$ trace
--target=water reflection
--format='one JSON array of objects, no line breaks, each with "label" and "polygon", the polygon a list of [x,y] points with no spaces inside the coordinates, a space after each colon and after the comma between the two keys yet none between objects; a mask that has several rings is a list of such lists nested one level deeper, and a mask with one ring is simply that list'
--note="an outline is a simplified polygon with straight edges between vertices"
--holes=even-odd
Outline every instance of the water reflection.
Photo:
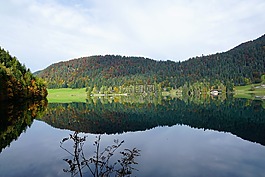
[{"label": "water reflection", "polygon": [[40,100],[42,101],[30,102],[31,101],[25,102],[10,103],[2,102],[0,104],[0,113],[1,117],[0,122],[0,154],[4,148],[8,146],[9,146],[12,141],[17,139],[23,131],[25,131],[32,123],[35,117],[42,117],[43,112],[47,106],[47,100]]},{"label": "water reflection", "polygon": [[259,143],[265,146],[265,118],[264,120],[265,111],[262,106],[264,104],[262,101],[241,99],[209,99],[202,101],[171,99],[170,100],[150,101],[145,102],[118,101],[114,99],[111,103],[108,101],[101,101],[98,97],[96,102],[91,99],[89,103],[53,103],[49,104],[47,114],[40,119],[57,128],[66,129],[83,132],[100,134],[107,133],[107,134],[120,133],[131,131],[142,131],[159,126],[172,126],[178,124],[182,125],[183,124],[191,127],[198,128],[215,130],[219,131],[230,132],[246,140]]},{"label": "water reflection", "polygon": [[[78,176],[82,177],[84,173],[88,173],[95,177],[102,176],[100,177],[109,176],[119,176],[121,177],[126,176],[130,176],[136,168],[134,166],[138,164],[135,160],[136,157],[140,156],[140,150],[136,148],[131,149],[125,149],[119,153],[119,150],[124,141],[119,141],[118,139],[114,140],[114,143],[102,149],[100,146],[101,139],[101,135],[97,136],[93,144],[94,148],[94,152],[91,157],[86,157],[84,151],[84,144],[86,140],[87,136],[82,136],[77,132],[75,132],[68,137],[62,139],[60,147],[64,150],[69,154],[70,154],[70,158],[62,159],[69,164],[69,168],[62,171],[69,172],[73,176],[80,175]],[[72,141],[73,145],[73,149],[69,150],[68,148],[64,147],[64,143],[68,141]],[[121,157],[117,158],[118,153]],[[117,160],[112,161],[115,157]]]},{"label": "water reflection", "polygon": [[[126,141],[109,160],[109,166],[116,162],[116,170],[120,170],[119,161],[124,156],[118,152],[126,147],[131,150],[135,147],[141,150],[141,157],[135,158],[139,165],[135,164],[133,167],[140,171],[133,170],[132,176],[150,176],[154,177],[167,176],[183,176],[187,177],[196,176],[223,176],[227,177],[234,176],[264,176],[265,152],[264,142],[265,130],[264,110],[262,106],[265,102],[240,99],[223,99],[215,98],[203,101],[188,99],[184,100],[165,98],[158,101],[151,100],[129,101],[122,102],[121,99],[113,98],[109,101],[104,102],[98,98],[96,102],[63,104],[49,104],[47,108],[30,104],[19,111],[15,109],[14,105],[9,108],[1,109],[1,115],[5,115],[6,119],[1,120],[1,144],[9,137],[3,135],[10,134],[14,137],[20,136],[17,141],[13,141],[10,147],[3,150],[0,155],[0,177],[6,177],[23,176],[27,177],[36,176],[54,176],[63,177],[71,175],[82,176],[94,176],[96,167],[93,162],[97,162],[99,168],[103,161],[95,156],[106,150],[105,158],[108,152],[105,148],[116,144],[112,139],[117,139]],[[93,134],[75,133],[66,129],[100,134],[99,153],[95,153],[97,146],[92,143],[99,140]],[[31,127],[19,135],[25,129],[25,121],[30,123],[26,125]],[[86,164],[91,165],[92,174]],[[33,116],[41,121],[36,120],[32,123]],[[82,144],[76,145],[74,139]],[[54,128],[49,125],[61,128],[61,129]],[[60,148],[60,141],[62,141],[62,148]],[[224,133],[217,131],[232,132]],[[81,165],[79,171],[78,163]],[[14,134],[9,132],[14,130]],[[240,138],[250,140],[245,141]],[[44,120],[51,125],[46,124]],[[203,129],[212,129],[206,131]],[[252,143],[248,141],[261,143]],[[29,117],[24,119],[21,117]]]}]

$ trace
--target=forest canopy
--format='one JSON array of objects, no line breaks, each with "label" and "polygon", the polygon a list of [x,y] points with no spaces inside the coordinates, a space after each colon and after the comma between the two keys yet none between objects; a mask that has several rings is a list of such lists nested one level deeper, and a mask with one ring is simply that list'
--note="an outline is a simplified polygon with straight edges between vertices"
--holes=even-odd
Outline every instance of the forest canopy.
[{"label": "forest canopy", "polygon": [[9,52],[0,47],[0,101],[7,100],[9,100],[32,99],[30,100],[45,98],[47,95],[46,85],[44,81],[42,79],[35,76],[31,73],[29,69],[26,68],[26,66],[21,64],[16,57],[12,57],[9,53]]},{"label": "forest canopy", "polygon": [[49,88],[89,88],[97,91],[109,89],[114,91],[118,91],[131,86],[142,85],[148,86],[153,85],[160,84],[162,89],[169,88],[189,88],[194,86],[205,87],[206,84],[208,88],[219,88],[223,87],[227,90],[233,90],[233,86],[244,85],[261,82],[261,77],[265,72],[265,34],[258,39],[244,43],[226,52],[206,56],[194,57],[182,62],[166,61],[158,61],[141,57],[128,57],[116,55],[95,56],[85,57],[57,63],[51,65],[45,69],[35,74],[44,79],[47,83]]}]

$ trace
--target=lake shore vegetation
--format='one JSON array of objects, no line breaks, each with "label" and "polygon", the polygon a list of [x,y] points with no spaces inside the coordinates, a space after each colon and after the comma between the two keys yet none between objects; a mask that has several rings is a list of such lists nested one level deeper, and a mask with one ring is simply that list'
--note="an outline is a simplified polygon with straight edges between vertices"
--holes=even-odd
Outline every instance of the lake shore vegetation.
[{"label": "lake shore vegetation", "polygon": [[36,99],[42,99],[46,97],[47,95],[46,84],[44,80],[40,78],[33,75],[30,70],[26,68],[26,66],[21,64],[16,57],[12,57],[9,53],[9,52],[0,47],[0,101],[9,101],[29,99],[33,100]]}]

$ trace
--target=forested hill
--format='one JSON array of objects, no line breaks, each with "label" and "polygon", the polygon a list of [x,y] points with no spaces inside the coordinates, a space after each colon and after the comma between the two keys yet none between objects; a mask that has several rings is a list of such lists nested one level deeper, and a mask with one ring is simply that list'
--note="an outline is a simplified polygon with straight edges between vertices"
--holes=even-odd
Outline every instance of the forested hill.
[{"label": "forested hill", "polygon": [[10,100],[15,101],[13,100],[28,99],[33,100],[41,98],[45,98],[47,96],[47,92],[45,84],[43,80],[35,76],[31,73],[29,69],[27,69],[25,65],[23,65],[18,61],[16,57],[12,57],[9,53],[0,47],[0,101],[6,100]]},{"label": "forested hill", "polygon": [[77,88],[90,86],[91,87],[98,86],[96,87],[107,86],[124,86],[134,84],[144,84],[161,83],[162,87],[172,87],[176,88],[182,86],[186,83],[187,85],[197,82],[207,82],[211,83],[220,82],[227,86],[232,84],[237,85],[242,85],[252,83],[259,82],[261,75],[265,73],[265,34],[258,39],[244,43],[226,52],[205,56],[195,57],[183,62],[163,61],[158,61],[146,58],[138,57],[128,57],[111,55],[86,57],[75,59],[69,61],[56,63],[43,70],[35,74],[45,79],[48,83],[49,88],[55,88],[68,87]]}]

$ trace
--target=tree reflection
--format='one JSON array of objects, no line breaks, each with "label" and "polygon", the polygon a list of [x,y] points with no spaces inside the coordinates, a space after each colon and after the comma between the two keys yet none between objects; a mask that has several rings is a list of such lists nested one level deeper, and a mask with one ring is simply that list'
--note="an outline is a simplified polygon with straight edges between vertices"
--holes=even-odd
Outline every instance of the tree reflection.
[{"label": "tree reflection", "polygon": [[198,128],[229,132],[246,140],[259,143],[265,146],[265,121],[264,117],[265,113],[264,105],[264,101],[258,100],[236,99],[227,99],[222,102],[218,100],[212,100],[208,102],[199,102],[189,101],[185,102],[180,100],[171,100],[163,101],[161,105],[151,104],[123,104],[118,102],[114,102],[110,104],[103,104],[99,101],[97,104],[75,103],[52,103],[48,105],[47,114],[40,119],[53,126],[53,127],[75,131],[79,131],[87,133],[100,134],[110,134],[121,133],[131,131],[144,131],[159,126],[172,126],[178,124],[182,125],[183,124],[191,127]]},{"label": "tree reflection", "polygon": [[29,101],[19,102],[0,102],[0,153],[1,153],[3,149],[10,145],[12,141],[18,139],[18,138],[22,132],[26,130],[32,123],[35,118],[38,117],[42,117],[44,114],[47,107],[47,100],[41,100],[37,101],[33,101],[35,102]]},{"label": "tree reflection", "polygon": [[[108,146],[101,151],[100,143],[101,139],[101,135],[97,136],[95,141],[94,141],[93,145],[95,149],[94,153],[91,157],[87,158],[84,153],[84,143],[86,140],[87,136],[80,137],[78,132],[73,132],[75,133],[69,135],[69,137],[63,139],[60,143],[61,143],[60,147],[64,150],[71,155],[71,158],[62,159],[69,164],[69,169],[63,169],[64,172],[70,172],[72,177],[78,175],[82,177],[84,172],[88,172],[95,177],[99,177],[120,176],[118,177],[130,176],[134,170],[138,170],[134,166],[138,164],[135,160],[136,157],[140,156],[140,150],[136,148],[130,149],[125,149],[121,151],[117,154],[117,153],[124,141],[120,141],[116,139],[112,145]],[[73,141],[73,152],[64,147],[64,143],[67,141]],[[120,158],[116,158],[119,153]]]}]

